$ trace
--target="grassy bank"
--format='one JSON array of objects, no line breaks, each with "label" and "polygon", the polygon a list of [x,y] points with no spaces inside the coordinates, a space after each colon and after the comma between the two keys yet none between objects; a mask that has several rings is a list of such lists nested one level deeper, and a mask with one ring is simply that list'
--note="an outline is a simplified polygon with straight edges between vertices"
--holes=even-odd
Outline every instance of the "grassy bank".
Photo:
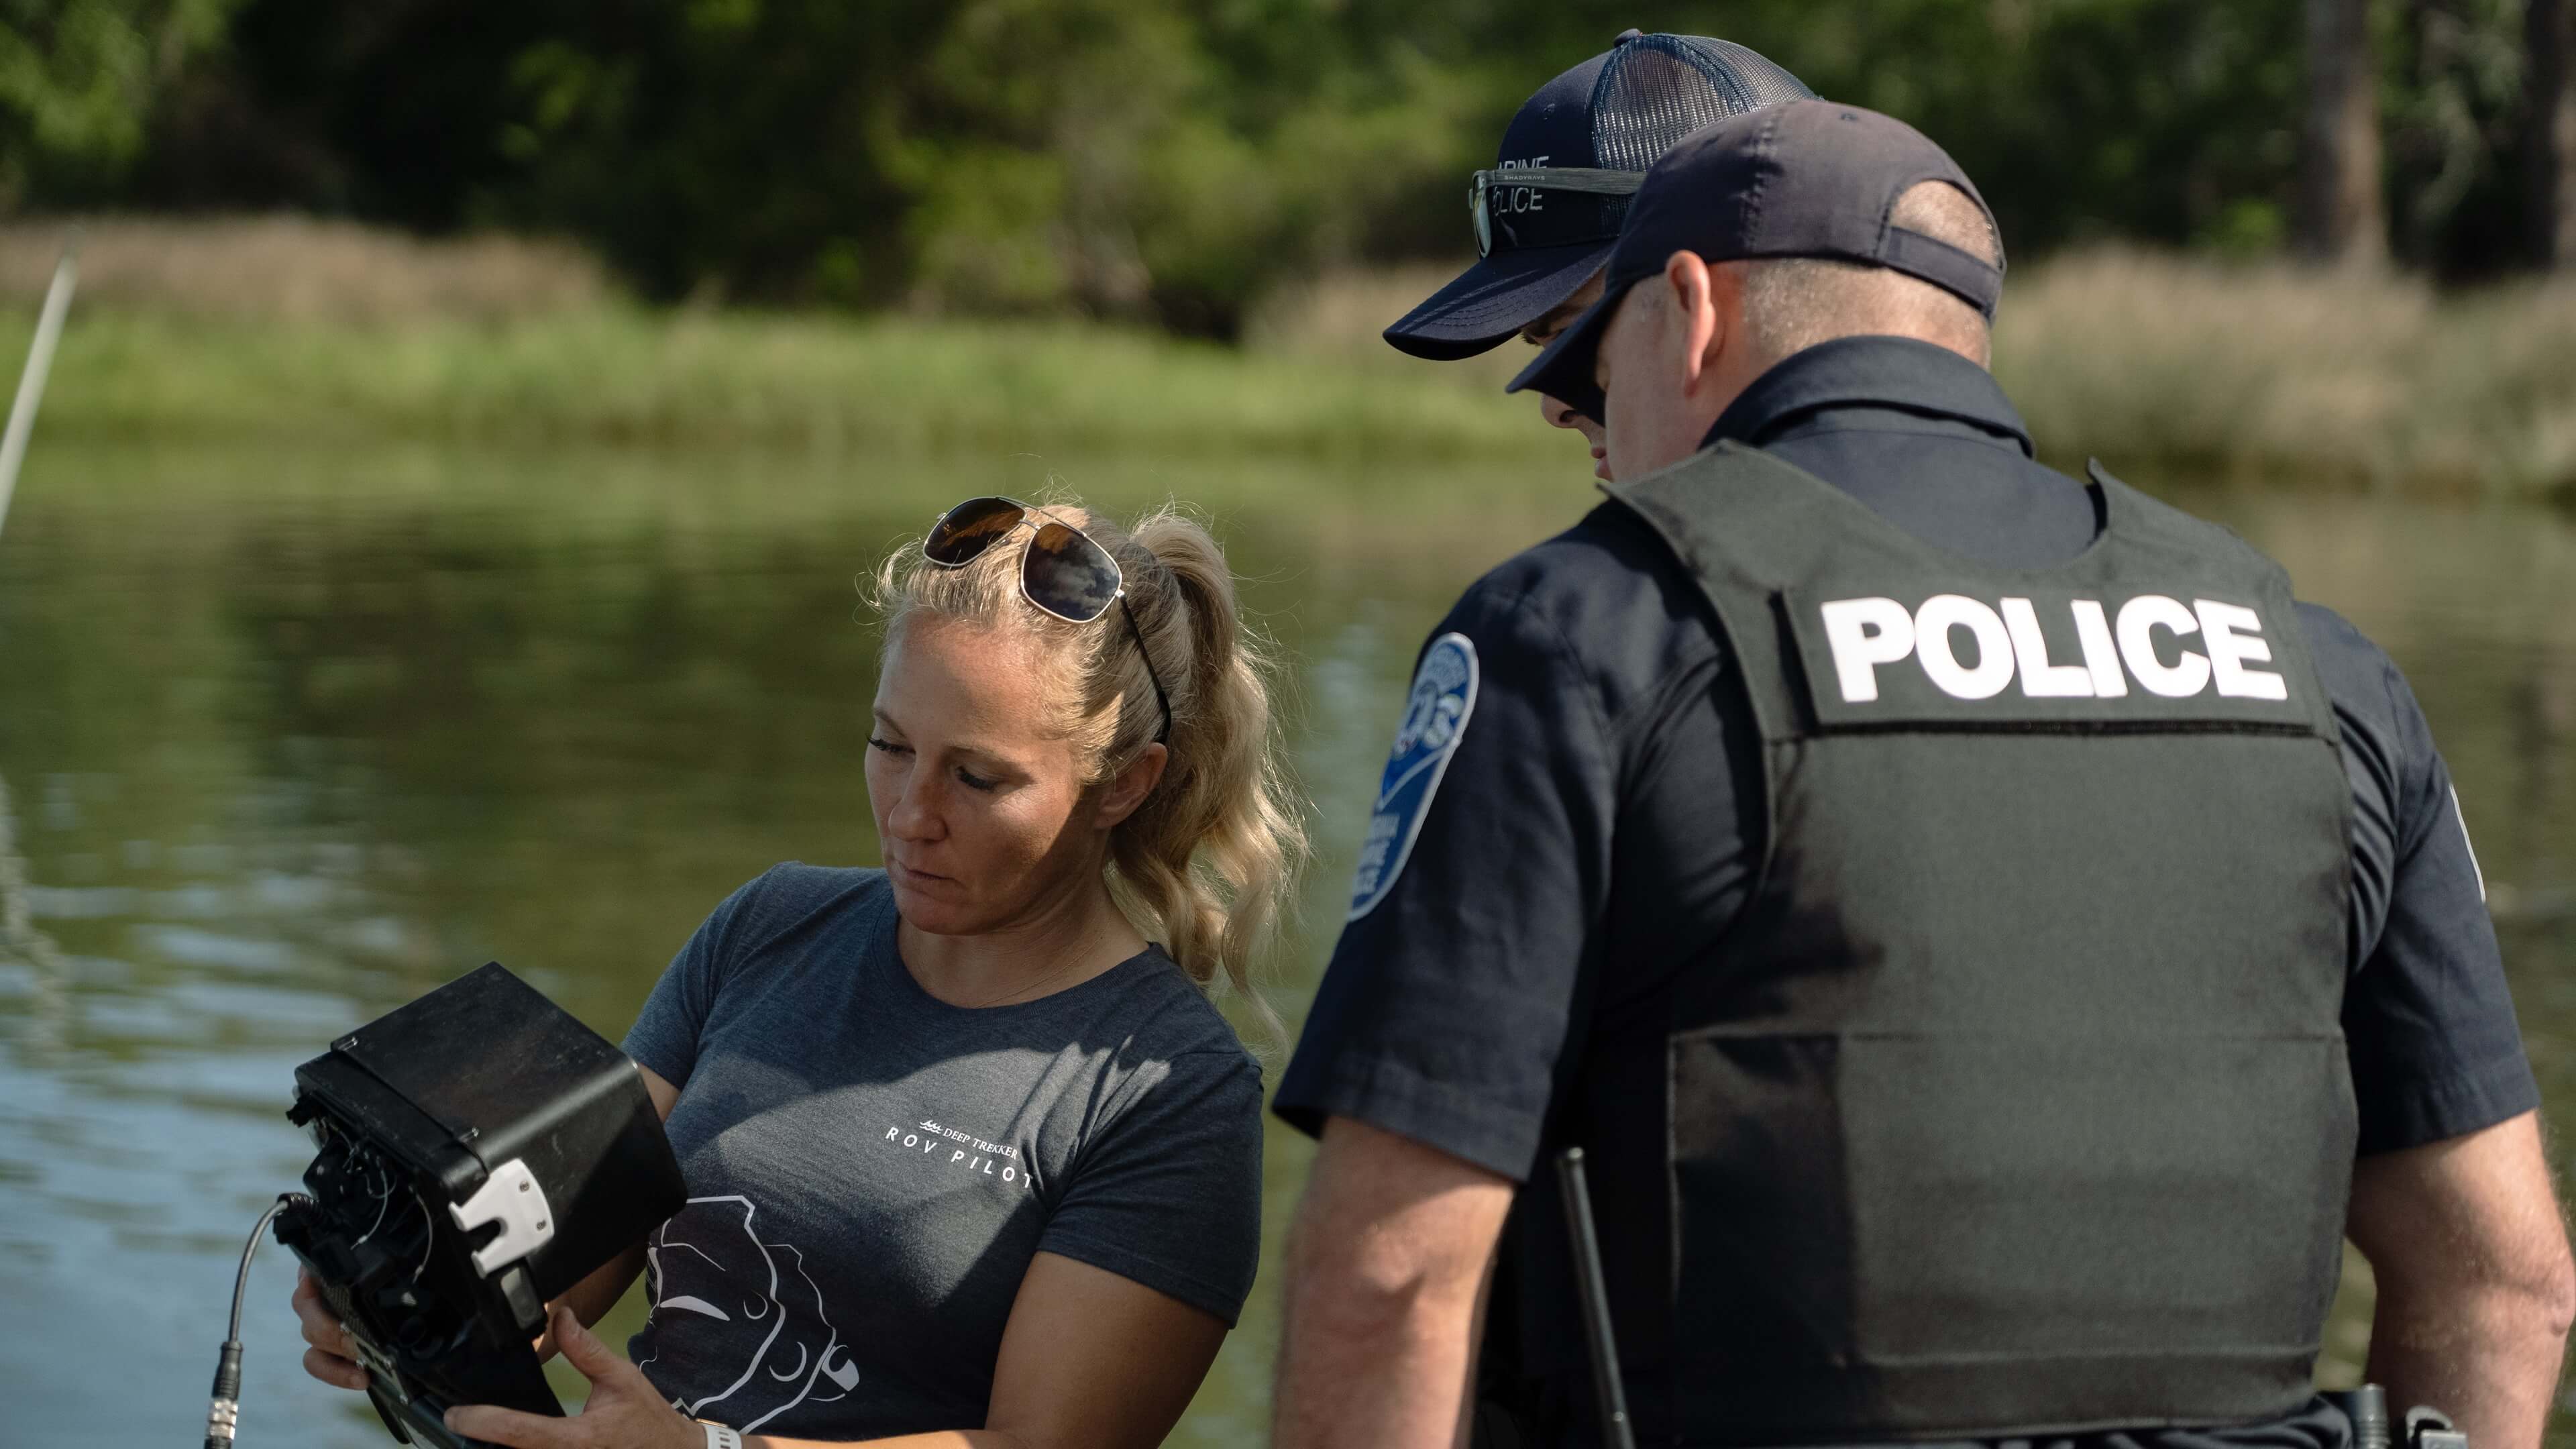
[{"label": "grassy bank", "polygon": [[2310,478],[2436,492],[2547,493],[2576,502],[2576,278],[2442,295],[2414,278],[2321,275],[2282,265],[2222,270],[2166,256],[2112,251],[2064,260],[2016,278],[1998,324],[1996,371],[2055,460],[2095,452],[2117,469],[2143,459],[2160,469]]},{"label": "grassy bank", "polygon": [[[1138,452],[1175,458],[1239,452],[1426,457],[1496,452],[1527,444],[1526,436],[1492,435],[1500,404],[1436,378],[1404,386],[1320,364],[1067,324],[998,325],[716,313],[656,313],[610,305],[556,316],[478,324],[427,318],[389,326],[239,320],[99,309],[74,314],[44,406],[47,437],[189,439],[252,437],[776,447],[828,451],[936,450]],[[0,329],[0,355],[17,356],[30,322],[22,313]]]},{"label": "grassy bank", "polygon": [[[2106,248],[2016,270],[1998,319],[1995,371],[2028,420],[2048,461],[2073,471],[2089,453],[2133,474],[2392,488],[2422,493],[2550,494],[2576,502],[2576,280],[2442,294],[2414,277],[2321,273],[2285,264],[2239,264]],[[1417,270],[1337,276],[1274,298],[1255,318],[1257,348],[1385,376],[1391,384],[1429,368],[1388,350],[1375,333],[1447,275]],[[1431,370],[1498,388],[1530,355],[1519,343],[1474,361]]]},{"label": "grassy bank", "polygon": [[[572,258],[491,240],[439,248],[336,229],[237,223],[97,237],[45,408],[46,437],[756,447],[850,456],[894,450],[1332,458],[1367,465],[1531,459],[1530,405],[1495,391],[1527,352],[1516,344],[1467,365],[1420,364],[1385,349],[1375,332],[1439,278],[1431,272],[1334,277],[1271,299],[1240,349],[1069,323],[1004,323],[645,309],[619,300]],[[2134,474],[2274,478],[2430,492],[2576,496],[2576,282],[2443,296],[2408,278],[2338,276],[2106,250],[2062,259],[2017,274],[1999,330],[1997,368],[2054,462],[2069,467],[2091,452]],[[32,302],[52,235],[0,232],[0,289]],[[26,305],[0,313],[0,355],[13,367],[33,317]]]},{"label": "grassy bank", "polygon": [[436,316],[490,320],[567,312],[598,306],[614,291],[599,261],[571,244],[494,232],[432,241],[343,221],[286,214],[172,219],[115,216],[0,224],[0,297],[31,298],[42,294],[67,241],[77,236],[82,299],[92,307],[244,320],[395,324]]}]

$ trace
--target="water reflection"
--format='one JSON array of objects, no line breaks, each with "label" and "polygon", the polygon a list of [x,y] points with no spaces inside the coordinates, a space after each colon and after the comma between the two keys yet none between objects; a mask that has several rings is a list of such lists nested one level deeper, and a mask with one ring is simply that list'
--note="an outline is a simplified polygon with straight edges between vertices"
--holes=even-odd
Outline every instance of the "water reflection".
[{"label": "water reflection", "polygon": [[[1367,479],[1259,464],[1179,478],[1127,463],[898,460],[860,471],[779,459],[167,457],[136,450],[39,457],[0,551],[0,1295],[0,1381],[17,1435],[123,1442],[194,1433],[239,1235],[306,1156],[280,1115],[293,1065],[341,1031],[484,959],[502,958],[597,1027],[618,1033],[674,947],[727,890],[777,859],[873,860],[858,769],[874,641],[852,581],[885,547],[961,495],[1036,491],[1054,470],[1100,501],[1137,505],[1170,490],[1214,506],[1256,613],[1299,663],[1296,766],[1321,811],[1307,935],[1290,943],[1275,1000],[1293,1024],[1303,1013],[1415,644],[1468,577],[1586,506],[1579,479],[1414,476],[1401,497],[1372,496]],[[2406,666],[2451,760],[2491,883],[2527,1031],[2551,1101],[2576,1106],[2576,530],[2564,517],[2347,499],[2189,498],[2285,559],[2306,595],[2341,607]],[[383,1443],[364,1409],[301,1378],[282,1311],[251,1324],[244,1410],[252,1442]],[[1275,1279],[1268,1274],[1177,1440],[1226,1446],[1260,1442],[1275,1335]],[[1302,1141],[1271,1135],[1266,1227],[1274,1251],[1307,1160]],[[2345,1376],[2360,1346],[2367,1286],[2355,1285],[2335,1330]],[[277,1254],[258,1268],[255,1302],[280,1303],[289,1270]]]}]

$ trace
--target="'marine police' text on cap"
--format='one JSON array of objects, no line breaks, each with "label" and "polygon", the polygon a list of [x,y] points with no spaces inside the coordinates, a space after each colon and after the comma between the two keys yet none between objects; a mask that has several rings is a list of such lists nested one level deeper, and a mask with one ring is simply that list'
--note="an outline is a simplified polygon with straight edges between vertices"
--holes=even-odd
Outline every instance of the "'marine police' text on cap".
[{"label": "'marine police' text on cap", "polygon": [[2078,597],[2053,602],[2074,634],[2075,650],[2053,654],[2048,636],[2065,628],[2044,628],[2039,607],[2030,597],[2003,597],[1993,602],[1942,592],[1911,608],[1891,597],[1852,597],[1822,602],[1818,610],[1841,700],[1861,705],[1881,699],[1881,671],[1911,659],[1929,683],[1956,700],[1988,700],[2016,685],[2025,699],[2128,697],[2131,679],[2151,696],[2186,700],[2210,690],[2229,698],[2281,701],[2289,696],[2282,674],[2256,667],[2273,659],[2260,614],[2248,607],[2203,597],[2186,603],[2162,594],[2140,594],[2119,604],[2115,615],[2100,599]]}]

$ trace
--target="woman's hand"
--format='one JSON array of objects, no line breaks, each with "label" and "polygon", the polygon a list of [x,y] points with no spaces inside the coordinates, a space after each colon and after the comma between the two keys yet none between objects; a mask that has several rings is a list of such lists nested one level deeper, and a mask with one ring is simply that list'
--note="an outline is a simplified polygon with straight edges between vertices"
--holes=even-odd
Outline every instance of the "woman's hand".
[{"label": "woman's hand", "polygon": [[298,1281],[291,1300],[300,1322],[302,1336],[309,1346],[302,1360],[307,1374],[325,1383],[345,1389],[364,1391],[369,1386],[367,1373],[355,1360],[355,1351],[350,1336],[321,1294],[320,1287],[309,1271],[299,1268]]},{"label": "woman's hand", "polygon": [[556,1307],[547,1330],[567,1361],[591,1381],[591,1396],[580,1414],[567,1418],[546,1417],[488,1405],[460,1406],[449,1411],[444,1422],[450,1432],[519,1449],[704,1449],[704,1428],[679,1414],[638,1369],[594,1336],[568,1307]]}]

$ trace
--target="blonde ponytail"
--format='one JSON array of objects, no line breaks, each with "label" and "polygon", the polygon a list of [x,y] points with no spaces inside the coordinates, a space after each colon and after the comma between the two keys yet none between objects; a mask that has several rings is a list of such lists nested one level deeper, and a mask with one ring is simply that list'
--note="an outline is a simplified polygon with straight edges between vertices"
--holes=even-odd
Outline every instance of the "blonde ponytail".
[{"label": "blonde ponytail", "polygon": [[1170,698],[1169,757],[1158,786],[1110,835],[1110,886],[1122,909],[1205,989],[1238,993],[1269,1043],[1284,1041],[1284,1027],[1253,985],[1253,969],[1277,933],[1307,851],[1306,833],[1286,778],[1270,687],[1276,668],[1268,649],[1242,618],[1224,552],[1205,528],[1171,507],[1158,509],[1124,531],[1081,506],[1062,502],[1037,511],[1079,528],[1119,560],[1136,629],[1132,636],[1116,611],[1091,625],[1072,625],[1030,607],[1017,594],[1018,569],[1031,532],[1023,530],[958,570],[922,566],[918,547],[899,548],[879,572],[877,593],[892,630],[914,609],[1026,631],[1071,666],[1068,730],[1091,761],[1091,781],[1105,781],[1154,742],[1164,723],[1138,635]]},{"label": "blonde ponytail", "polygon": [[[1166,508],[1140,521],[1129,536],[1156,561],[1179,606],[1161,629],[1145,626],[1158,669],[1175,654],[1158,633],[1186,634],[1186,684],[1175,685],[1169,763],[1156,790],[1112,835],[1111,852],[1118,882],[1139,913],[1160,923],[1175,959],[1203,985],[1222,983],[1244,996],[1267,1036],[1285,1037],[1280,1021],[1252,988],[1251,969],[1273,937],[1307,845],[1302,822],[1290,806],[1271,703],[1272,660],[1241,619],[1231,574],[1218,544],[1200,525]],[[1143,722],[1158,718],[1150,696],[1130,714]]]}]

